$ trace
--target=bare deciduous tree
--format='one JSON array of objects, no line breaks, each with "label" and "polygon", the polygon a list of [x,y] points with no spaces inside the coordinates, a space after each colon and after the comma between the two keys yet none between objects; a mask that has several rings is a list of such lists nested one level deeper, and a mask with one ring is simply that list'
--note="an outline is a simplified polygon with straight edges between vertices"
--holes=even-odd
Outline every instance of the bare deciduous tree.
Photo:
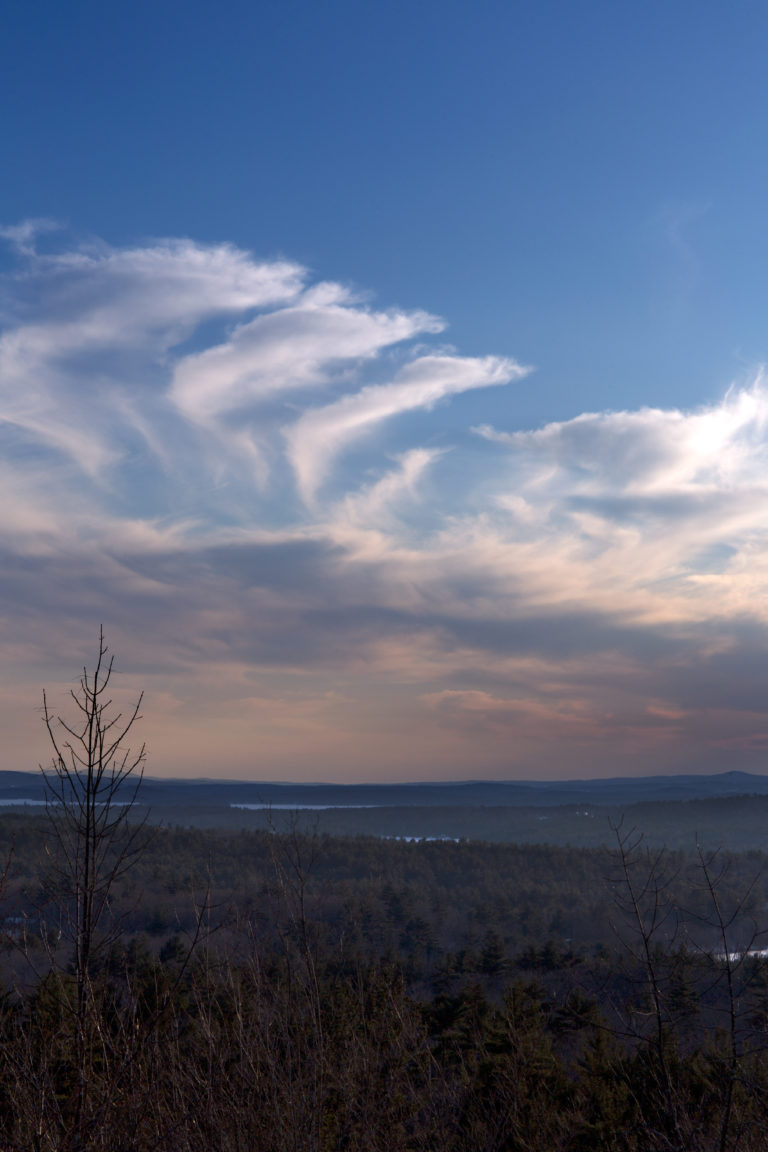
[{"label": "bare deciduous tree", "polygon": [[53,712],[44,692],[43,717],[53,750],[52,763],[43,771],[48,815],[53,835],[49,886],[64,942],[70,944],[75,985],[73,1010],[78,1079],[73,1102],[73,1131],[81,1130],[86,1121],[91,1065],[101,1041],[99,1018],[93,995],[93,977],[97,959],[120,935],[120,920],[111,915],[111,897],[115,885],[131,865],[144,845],[144,821],[133,818],[145,762],[145,745],[133,752],[127,741],[139,717],[142,694],[126,714],[115,708],[110,692],[114,663],[100,629],[96,662],[92,672],[84,667],[77,687],[70,692],[75,714],[68,720]]}]

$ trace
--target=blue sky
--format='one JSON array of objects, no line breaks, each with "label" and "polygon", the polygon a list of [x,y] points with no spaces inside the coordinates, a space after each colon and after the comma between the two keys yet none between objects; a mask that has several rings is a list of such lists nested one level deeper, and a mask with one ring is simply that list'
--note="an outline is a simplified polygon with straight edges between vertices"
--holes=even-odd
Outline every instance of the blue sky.
[{"label": "blue sky", "polygon": [[146,686],[151,771],[228,776],[360,779],[561,776],[764,767],[768,673],[765,625],[768,417],[765,220],[768,10],[760,3],[697,3],[324,3],[13,4],[4,14],[0,51],[3,175],[0,185],[0,441],[5,510],[0,517],[0,658],[7,768],[40,759],[39,688],[67,682],[104,625],[129,689]]}]

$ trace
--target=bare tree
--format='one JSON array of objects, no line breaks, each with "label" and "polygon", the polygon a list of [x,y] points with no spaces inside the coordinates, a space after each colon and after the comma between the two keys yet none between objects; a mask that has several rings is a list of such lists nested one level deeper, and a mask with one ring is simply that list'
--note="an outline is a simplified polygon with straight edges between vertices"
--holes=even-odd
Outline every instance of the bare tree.
[{"label": "bare tree", "polygon": [[73,1100],[73,1133],[83,1133],[87,1117],[90,1074],[95,1051],[105,1043],[93,994],[93,979],[97,958],[115,941],[120,931],[120,920],[112,914],[111,901],[115,884],[127,872],[145,843],[144,820],[136,820],[134,811],[145,765],[145,745],[133,751],[127,742],[139,717],[142,695],[125,714],[114,706],[110,693],[114,664],[100,628],[97,658],[91,673],[84,667],[77,686],[70,694],[74,708],[71,720],[53,713],[45,693],[43,697],[43,717],[53,750],[52,763],[43,771],[48,815],[53,835],[49,891],[58,915],[62,938],[71,947],[74,978],[73,1012],[78,1081]]}]

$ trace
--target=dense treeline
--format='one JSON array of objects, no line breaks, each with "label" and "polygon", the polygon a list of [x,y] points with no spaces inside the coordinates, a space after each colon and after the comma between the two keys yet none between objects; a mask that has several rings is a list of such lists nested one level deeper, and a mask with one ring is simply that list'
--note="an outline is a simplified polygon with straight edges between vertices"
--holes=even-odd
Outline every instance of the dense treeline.
[{"label": "dense treeline", "polygon": [[[621,805],[574,803],[542,807],[465,804],[330,808],[318,811],[299,809],[293,818],[298,829],[308,834],[314,830],[336,836],[443,838],[522,844],[546,843],[560,846],[597,847],[612,844],[612,827],[623,820],[626,825],[642,827],[649,845],[693,851],[697,842],[713,847],[720,845],[736,850],[753,849],[768,851],[768,795],[740,795],[672,801],[649,801]],[[191,827],[218,828],[232,832],[266,830],[280,822],[281,812],[237,808],[214,801],[209,804],[164,801],[144,810],[153,822]]]},{"label": "dense treeline", "polygon": [[[363,837],[339,838],[316,834],[251,832],[227,833],[214,830],[153,828],[140,855],[113,889],[124,934],[147,933],[158,948],[169,935],[193,930],[196,906],[205,898],[213,908],[212,917],[224,927],[243,922],[258,926],[263,947],[274,947],[292,878],[301,873],[305,910],[328,947],[340,947],[366,961],[383,959],[421,965],[425,975],[461,956],[469,972],[490,939],[502,945],[506,959],[549,944],[562,952],[613,948],[620,928],[616,897],[625,884],[616,849],[582,849],[536,845],[390,841]],[[13,854],[3,902],[12,928],[22,916],[32,936],[50,915],[41,848],[50,832],[46,818],[0,817],[0,860]],[[678,916],[664,924],[658,943],[684,938],[689,946],[709,950],[721,948],[717,930],[709,922],[709,897],[696,853],[668,852],[657,858],[656,872],[670,902],[687,913],[682,925]],[[740,909],[728,932],[733,949],[743,948],[768,925],[768,856],[757,852],[717,854],[718,894],[724,909]]]},{"label": "dense treeline", "polygon": [[717,954],[754,947],[767,905],[762,856],[752,853],[714,857],[650,852],[629,836],[618,840],[615,852],[497,844],[411,843],[284,833],[227,834],[180,828],[155,830],[112,889],[109,916],[89,971],[89,1001],[80,1009],[70,946],[64,933],[66,892],[52,888],[41,848],[51,832],[43,819],[7,817],[0,824],[0,852],[13,853],[6,884],[5,994],[0,1022],[0,1146],[9,1149],[303,1149],[609,1150],[617,1152],[764,1148],[768,1137],[768,963],[758,956]]}]

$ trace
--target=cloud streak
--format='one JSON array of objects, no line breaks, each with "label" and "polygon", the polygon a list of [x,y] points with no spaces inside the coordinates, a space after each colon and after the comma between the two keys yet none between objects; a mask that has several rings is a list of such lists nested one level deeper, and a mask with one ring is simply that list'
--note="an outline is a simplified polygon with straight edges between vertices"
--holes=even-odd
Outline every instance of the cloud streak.
[{"label": "cloud streak", "polygon": [[[226,775],[381,778],[563,775],[764,766],[768,683],[768,387],[761,373],[701,409],[590,413],[535,429],[497,428],[483,420],[487,389],[500,390],[513,414],[516,384],[530,371],[508,356],[463,356],[436,342],[446,325],[426,311],[378,307],[341,285],[319,282],[290,260],[262,260],[231,245],[162,240],[122,249],[67,239],[32,222],[1,230],[19,262],[3,279],[0,319],[0,675],[4,680],[8,767],[34,766],[39,688],[64,682],[88,654],[100,621],[126,670],[125,685],[146,685],[153,770]],[[458,395],[472,412],[466,429],[448,431],[440,413]]]},{"label": "cloud streak", "polygon": [[443,322],[423,312],[377,312],[355,305],[349,293],[336,284],[323,284],[306,291],[294,305],[264,314],[236,327],[223,343],[183,358],[175,368],[171,397],[183,413],[202,424],[226,412],[247,409],[248,405],[275,393],[295,393],[330,382],[334,370],[350,362],[371,360],[386,348],[422,333],[441,332]]},{"label": "cloud streak", "polygon": [[300,490],[306,502],[311,503],[336,456],[347,446],[385,420],[419,409],[431,409],[439,401],[449,396],[474,389],[506,384],[527,374],[528,370],[510,360],[495,357],[473,358],[439,355],[422,356],[403,367],[389,384],[367,386],[354,395],[347,395],[327,407],[307,410],[286,434],[290,458],[296,473]]}]

